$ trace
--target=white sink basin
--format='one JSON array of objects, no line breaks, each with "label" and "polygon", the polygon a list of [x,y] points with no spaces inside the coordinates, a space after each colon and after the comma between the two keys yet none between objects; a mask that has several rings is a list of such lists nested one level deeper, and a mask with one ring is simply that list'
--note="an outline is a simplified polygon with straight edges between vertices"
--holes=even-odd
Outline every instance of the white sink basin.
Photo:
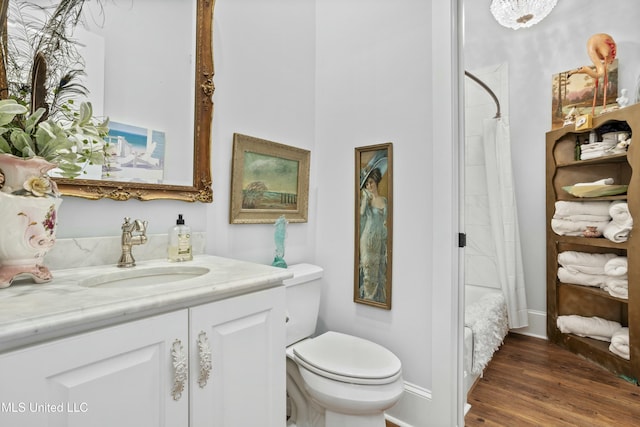
[{"label": "white sink basin", "polygon": [[169,266],[160,266],[154,267],[125,269],[107,273],[99,273],[92,277],[81,280],[79,286],[92,287],[110,288],[133,287],[150,286],[162,284],[173,283],[201,276],[209,272],[210,268],[195,266],[173,265]]}]

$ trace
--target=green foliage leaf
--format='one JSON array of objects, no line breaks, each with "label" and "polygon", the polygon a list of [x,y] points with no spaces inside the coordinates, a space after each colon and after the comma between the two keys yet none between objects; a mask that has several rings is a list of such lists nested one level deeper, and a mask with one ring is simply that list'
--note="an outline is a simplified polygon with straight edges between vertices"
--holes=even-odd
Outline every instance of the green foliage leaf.
[{"label": "green foliage leaf", "polygon": [[16,115],[25,114],[28,110],[26,107],[18,103],[13,99],[6,99],[4,100],[0,100],[0,126],[4,126],[12,122]]},{"label": "green foliage leaf", "polygon": [[24,114],[29,110],[25,106],[20,104],[14,99],[5,99],[0,101],[0,114],[13,114],[14,116],[20,114]]},{"label": "green foliage leaf", "polygon": [[92,124],[91,122],[93,113],[92,112],[92,107],[91,103],[87,102],[82,102],[79,109],[78,126],[85,127]]},{"label": "green foliage leaf", "polygon": [[0,136],[0,152],[10,154],[12,153],[11,146],[6,140],[4,137]]},{"label": "green foliage leaf", "polygon": [[15,148],[18,152],[22,153],[22,157],[30,157],[36,155],[35,149],[35,145],[27,133],[21,129],[15,129],[11,134],[10,139],[11,143]]},{"label": "green foliage leaf", "polygon": [[60,170],[61,176],[65,178],[73,178],[78,176],[82,171],[83,167],[77,164],[73,163],[66,163],[62,162],[57,165]]},{"label": "green foliage leaf", "polygon": [[33,133],[36,127],[45,113],[47,111],[43,108],[39,108],[32,114],[28,116],[26,121],[25,122],[25,131],[30,134]]}]

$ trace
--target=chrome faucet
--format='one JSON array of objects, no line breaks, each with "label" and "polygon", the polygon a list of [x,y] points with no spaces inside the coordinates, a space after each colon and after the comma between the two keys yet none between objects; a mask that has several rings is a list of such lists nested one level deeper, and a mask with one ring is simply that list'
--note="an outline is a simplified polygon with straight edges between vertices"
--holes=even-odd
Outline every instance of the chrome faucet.
[{"label": "chrome faucet", "polygon": [[[132,255],[131,251],[132,245],[140,245],[147,242],[146,230],[148,221],[135,220],[134,222],[130,222],[130,217],[125,217],[122,226],[122,235],[121,239],[122,253],[117,267],[131,267],[135,266],[135,260]],[[141,233],[134,236],[134,232]]]}]

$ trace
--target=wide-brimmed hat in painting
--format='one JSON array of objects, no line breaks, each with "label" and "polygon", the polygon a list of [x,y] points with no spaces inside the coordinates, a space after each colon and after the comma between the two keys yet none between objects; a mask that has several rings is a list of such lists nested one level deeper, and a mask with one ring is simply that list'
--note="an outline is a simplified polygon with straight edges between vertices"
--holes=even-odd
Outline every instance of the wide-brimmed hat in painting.
[{"label": "wide-brimmed hat in painting", "polygon": [[388,161],[387,152],[386,150],[381,150],[376,152],[374,156],[360,172],[360,189],[363,188],[372,171],[378,168],[382,177],[383,177],[387,170]]}]

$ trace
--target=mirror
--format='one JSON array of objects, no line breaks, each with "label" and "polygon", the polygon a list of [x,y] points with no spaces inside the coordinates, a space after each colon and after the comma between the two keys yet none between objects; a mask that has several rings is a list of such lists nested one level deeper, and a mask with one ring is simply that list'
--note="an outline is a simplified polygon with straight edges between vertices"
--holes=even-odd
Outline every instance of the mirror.
[{"label": "mirror", "polygon": [[[107,138],[115,155],[110,158],[108,174],[101,171],[73,179],[55,178],[61,194],[91,199],[138,200],[169,199],[193,202],[213,202],[210,167],[213,80],[212,28],[214,0],[164,0],[152,2],[129,0],[109,1],[103,2],[87,1],[83,8],[83,22],[74,29],[73,38],[78,41],[78,49],[83,58],[86,78],[83,82],[89,90],[88,100],[93,104],[95,116],[107,116],[110,120],[110,134]],[[10,27],[2,35],[12,34],[9,0],[0,0],[0,20]],[[0,55],[0,87],[6,88],[5,58]],[[6,98],[6,89],[1,95]]]}]

